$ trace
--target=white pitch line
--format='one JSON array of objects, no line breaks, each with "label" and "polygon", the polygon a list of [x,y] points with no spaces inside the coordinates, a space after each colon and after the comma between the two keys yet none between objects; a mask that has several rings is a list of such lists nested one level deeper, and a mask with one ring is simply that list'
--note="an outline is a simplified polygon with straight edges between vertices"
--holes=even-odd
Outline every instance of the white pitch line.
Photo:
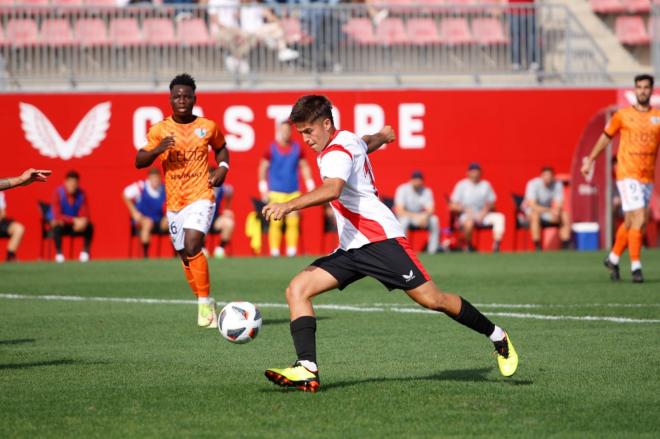
[{"label": "white pitch line", "polygon": [[[97,302],[156,304],[193,305],[198,302],[194,300],[137,298],[125,297],[95,297],[52,295],[1,294],[0,299],[21,300],[27,300]],[[613,316],[575,316],[504,312],[492,312],[486,314],[492,316],[542,320],[601,321],[619,323],[660,323],[660,319],[643,319]],[[316,304],[315,308],[320,309],[355,312],[390,312],[401,313],[432,314],[436,312],[416,307],[382,306],[345,305],[331,304]],[[258,306],[264,308],[288,308],[288,304],[280,303],[259,303]],[[523,305],[533,308],[534,304],[510,304],[510,308],[519,308]],[[506,304],[489,304],[504,309]],[[219,302],[218,305],[223,305],[227,302]],[[479,306],[488,307],[487,303]]]}]

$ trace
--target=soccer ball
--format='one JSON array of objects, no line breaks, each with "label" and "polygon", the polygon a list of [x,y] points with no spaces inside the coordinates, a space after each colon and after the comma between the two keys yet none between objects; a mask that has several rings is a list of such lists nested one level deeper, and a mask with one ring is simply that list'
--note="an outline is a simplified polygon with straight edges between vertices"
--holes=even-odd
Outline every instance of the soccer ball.
[{"label": "soccer ball", "polygon": [[218,327],[222,336],[231,342],[241,344],[246,343],[257,337],[262,325],[262,318],[261,313],[255,305],[249,302],[229,302],[221,311],[218,318]]}]

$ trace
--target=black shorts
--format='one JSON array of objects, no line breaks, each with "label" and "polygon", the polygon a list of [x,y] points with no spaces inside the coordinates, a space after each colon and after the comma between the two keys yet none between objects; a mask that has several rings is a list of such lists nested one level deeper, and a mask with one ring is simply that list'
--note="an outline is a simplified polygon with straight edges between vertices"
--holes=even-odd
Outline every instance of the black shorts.
[{"label": "black shorts", "polygon": [[10,226],[14,221],[13,219],[9,218],[4,218],[0,220],[0,237],[5,237],[3,238],[9,237],[9,230],[8,230]]},{"label": "black shorts", "polygon": [[369,244],[357,249],[345,250],[340,249],[329,255],[318,259],[311,264],[326,271],[336,278],[339,284],[339,290],[343,289],[352,283],[366,276],[372,277],[379,281],[389,290],[400,289],[407,291],[418,287],[431,279],[411,248],[406,238],[394,238]]}]

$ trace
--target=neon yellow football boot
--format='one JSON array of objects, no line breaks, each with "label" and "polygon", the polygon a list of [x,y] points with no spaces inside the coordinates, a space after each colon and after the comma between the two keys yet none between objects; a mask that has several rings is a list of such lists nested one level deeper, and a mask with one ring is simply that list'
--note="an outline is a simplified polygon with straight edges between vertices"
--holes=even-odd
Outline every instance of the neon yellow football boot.
[{"label": "neon yellow football boot", "polygon": [[214,328],[218,327],[216,311],[216,305],[214,300],[210,298],[210,303],[206,304],[198,304],[198,327]]},{"label": "neon yellow football boot", "polygon": [[282,369],[268,369],[265,371],[265,375],[269,380],[277,385],[284,387],[294,387],[303,391],[316,393],[320,386],[319,376],[318,372],[313,372],[304,367],[298,362],[297,362],[290,367]]},{"label": "neon yellow football boot", "polygon": [[508,333],[505,332],[505,337],[500,341],[494,342],[498,366],[501,373],[504,377],[510,377],[516,372],[518,365],[518,355],[513,345],[510,340]]}]

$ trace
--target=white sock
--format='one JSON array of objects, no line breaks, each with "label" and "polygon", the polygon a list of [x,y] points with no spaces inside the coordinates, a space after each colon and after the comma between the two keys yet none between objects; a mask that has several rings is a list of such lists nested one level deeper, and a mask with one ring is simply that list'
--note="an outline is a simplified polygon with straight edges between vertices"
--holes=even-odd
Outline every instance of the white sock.
[{"label": "white sock", "polygon": [[617,265],[619,264],[620,256],[612,252],[611,251],[608,257],[609,260],[612,264]]},{"label": "white sock", "polygon": [[280,255],[280,250],[278,249],[271,249],[270,253],[272,257],[279,257]]},{"label": "white sock", "polygon": [[211,301],[210,297],[198,297],[198,304],[210,304],[211,302]]},{"label": "white sock", "polygon": [[316,363],[306,360],[300,360],[297,362],[311,372],[315,372],[314,373],[318,371],[318,367],[317,367]]},{"label": "white sock", "polygon": [[297,252],[297,247],[287,247],[286,252],[287,256],[290,257],[296,256]]},{"label": "white sock", "polygon": [[497,341],[501,341],[505,336],[506,335],[502,328],[498,327],[500,326],[495,326],[495,328],[493,332],[489,337],[491,341],[495,342]]},{"label": "white sock", "polygon": [[641,271],[642,266],[641,261],[631,261],[631,271],[634,271],[640,269]]}]

